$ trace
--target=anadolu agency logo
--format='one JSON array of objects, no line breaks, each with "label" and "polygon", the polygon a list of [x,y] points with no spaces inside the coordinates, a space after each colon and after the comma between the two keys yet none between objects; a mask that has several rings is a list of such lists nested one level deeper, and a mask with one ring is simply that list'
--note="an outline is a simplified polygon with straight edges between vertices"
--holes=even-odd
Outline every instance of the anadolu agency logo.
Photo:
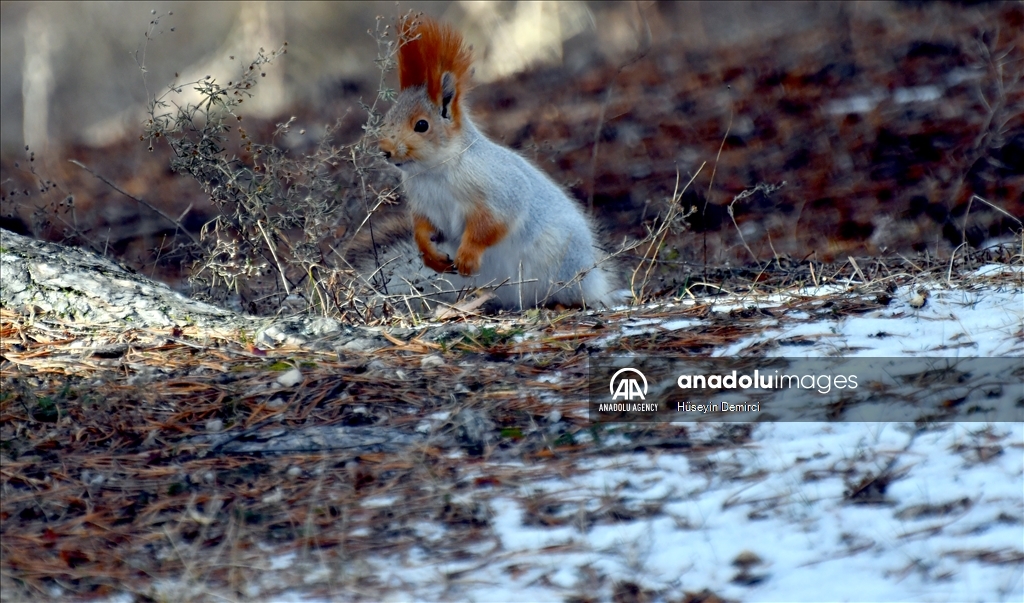
[{"label": "anadolu agency logo", "polygon": [[[648,390],[648,384],[645,376],[641,371],[628,367],[617,371],[612,375],[609,385],[609,390],[613,400],[622,399],[626,401],[640,400],[644,400]],[[622,375],[625,373],[629,373],[634,375]],[[642,389],[639,385],[642,381]]]}]

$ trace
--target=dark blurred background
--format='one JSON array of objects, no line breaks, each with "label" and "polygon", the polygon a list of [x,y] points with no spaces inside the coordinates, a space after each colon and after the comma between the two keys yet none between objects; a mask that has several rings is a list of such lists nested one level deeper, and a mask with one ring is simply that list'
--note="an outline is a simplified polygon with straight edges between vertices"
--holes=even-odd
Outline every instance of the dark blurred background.
[{"label": "dark blurred background", "polygon": [[[691,2],[656,6],[652,3],[543,1],[371,2],[89,2],[0,2],[0,81],[2,152],[11,154],[28,143],[40,154],[51,144],[78,143],[102,146],[138,129],[147,98],[139,63],[145,59],[149,93],[163,89],[178,72],[185,81],[200,73],[225,76],[261,47],[274,48],[289,40],[291,56],[274,70],[277,81],[261,90],[258,112],[274,114],[295,101],[316,98],[337,81],[374,79],[375,44],[367,32],[379,14],[391,21],[404,10],[419,10],[455,23],[476,50],[475,81],[490,82],[532,67],[566,65],[575,72],[587,67],[597,54],[610,61],[626,57],[652,35],[655,43],[673,40],[677,49],[706,50],[834,25],[844,9],[885,17],[896,17],[885,3],[858,3],[845,9],[834,2]],[[145,36],[151,19],[161,18],[148,45]]]},{"label": "dark blurred background", "polygon": [[[358,139],[364,117],[357,103],[376,96],[376,44],[369,33],[379,14],[390,24],[405,9],[419,10],[454,23],[474,46],[476,88],[469,100],[484,131],[535,160],[596,216],[611,240],[643,236],[653,217],[664,210],[679,175],[683,184],[700,171],[683,201],[700,209],[669,239],[666,257],[682,275],[703,266],[763,263],[780,256],[828,261],[850,254],[947,253],[964,242],[977,247],[1001,241],[1019,245],[1024,165],[1024,10],[1020,3],[788,2],[457,2],[245,2],[3,2],[0,6],[0,174],[3,225],[44,238],[75,240],[59,222],[43,218],[41,211],[61,212],[59,200],[74,195],[76,230],[132,264],[148,266],[168,224],[67,160],[80,160],[127,191],[177,215],[191,205],[186,225],[196,230],[214,211],[195,182],[169,172],[165,154],[147,152],[139,137],[148,99],[175,79],[230,78],[262,48],[273,50],[287,40],[289,53],[269,67],[245,118],[265,123],[264,134],[292,115],[302,128],[342,120],[340,144]],[[776,193],[757,192],[733,204],[734,223],[726,209],[743,190],[786,182]],[[182,265],[171,265],[157,275],[172,281],[184,275]],[[288,140],[297,152],[310,141]]]}]

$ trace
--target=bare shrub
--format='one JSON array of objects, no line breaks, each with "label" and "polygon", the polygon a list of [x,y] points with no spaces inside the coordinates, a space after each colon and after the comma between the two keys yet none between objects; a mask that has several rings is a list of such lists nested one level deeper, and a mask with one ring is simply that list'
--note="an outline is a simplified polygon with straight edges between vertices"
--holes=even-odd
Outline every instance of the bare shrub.
[{"label": "bare shrub", "polygon": [[[388,38],[391,30],[378,19],[374,35],[379,51],[380,85],[372,104],[360,103],[367,115],[363,137],[350,145],[339,145],[333,140],[341,121],[325,126],[310,150],[294,154],[282,140],[287,136],[307,137],[306,129],[297,125],[294,117],[277,124],[269,142],[260,142],[243,127],[243,103],[252,97],[267,69],[287,52],[287,42],[271,53],[261,48],[254,59],[226,84],[210,74],[197,81],[172,84],[166,91],[150,100],[142,137],[152,151],[155,144],[166,143],[172,149],[171,169],[194,178],[221,213],[202,227],[199,239],[201,259],[194,264],[190,281],[195,296],[221,304],[233,302],[250,313],[267,314],[284,311],[312,311],[355,319],[382,315],[379,310],[365,308],[373,290],[355,274],[343,257],[344,246],[361,228],[371,228],[374,211],[393,203],[397,197],[374,167],[378,154],[372,143],[382,117],[377,105],[395,94],[385,86],[385,75],[394,67],[394,49]],[[198,93],[199,101],[177,104],[174,97],[190,87]]]}]

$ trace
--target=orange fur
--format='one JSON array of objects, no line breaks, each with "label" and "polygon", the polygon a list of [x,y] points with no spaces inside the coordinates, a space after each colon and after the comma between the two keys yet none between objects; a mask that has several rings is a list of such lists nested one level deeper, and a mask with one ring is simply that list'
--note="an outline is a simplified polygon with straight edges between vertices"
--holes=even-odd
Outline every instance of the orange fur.
[{"label": "orange fur", "polygon": [[436,232],[436,227],[424,216],[414,213],[414,238],[422,254],[424,265],[440,273],[454,273],[455,269],[447,255],[438,250],[432,239]]},{"label": "orange fur", "polygon": [[475,204],[473,208],[466,218],[466,226],[457,252],[454,265],[460,275],[465,276],[476,275],[479,271],[483,252],[488,248],[497,244],[507,235],[508,227],[490,211],[484,203],[480,202]]},{"label": "orange fur", "polygon": [[400,88],[404,90],[416,86],[425,86],[427,94],[433,103],[440,106],[442,90],[442,75],[449,71],[456,79],[456,91],[451,103],[452,119],[458,124],[460,109],[459,99],[469,84],[472,54],[464,44],[461,34],[452,26],[424,16],[415,17],[407,16],[400,21],[400,30],[398,58]]}]

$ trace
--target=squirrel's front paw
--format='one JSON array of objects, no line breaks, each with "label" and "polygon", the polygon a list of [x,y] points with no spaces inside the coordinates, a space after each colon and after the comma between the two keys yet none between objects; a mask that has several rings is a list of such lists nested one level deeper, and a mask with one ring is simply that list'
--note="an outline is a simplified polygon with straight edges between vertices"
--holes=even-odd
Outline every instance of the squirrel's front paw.
[{"label": "squirrel's front paw", "polygon": [[425,266],[439,273],[455,273],[456,270],[448,255],[436,254],[423,254],[422,258]]},{"label": "squirrel's front paw", "polygon": [[469,277],[478,273],[480,268],[482,256],[482,252],[475,252],[460,248],[456,255],[454,266],[460,275]]}]

